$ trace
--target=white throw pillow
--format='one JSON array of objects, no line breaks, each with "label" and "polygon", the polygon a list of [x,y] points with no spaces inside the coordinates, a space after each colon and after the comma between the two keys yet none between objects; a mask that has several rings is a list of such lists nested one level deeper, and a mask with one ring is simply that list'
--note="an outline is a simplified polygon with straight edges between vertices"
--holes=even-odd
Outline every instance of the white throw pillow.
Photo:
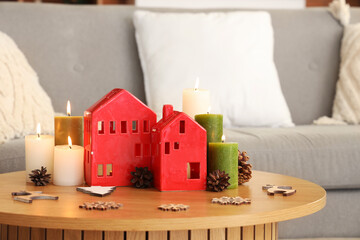
[{"label": "white throw pillow", "polygon": [[41,123],[42,133],[48,133],[53,132],[54,112],[50,99],[39,83],[37,74],[31,67],[23,54],[12,39],[4,33],[0,32],[0,144],[14,138],[23,136],[36,132],[36,127],[37,123]]},{"label": "white throw pillow", "polygon": [[357,24],[349,25],[345,26],[341,49],[341,62],[339,78],[337,85],[335,98],[333,108],[333,118],[353,124],[360,124],[360,52],[360,23]]},{"label": "white throw pillow", "polygon": [[274,38],[270,15],[266,12],[190,13],[159,13],[144,11],[136,11],[134,15],[137,42],[144,75],[147,103],[161,117],[162,104],[173,104],[175,109],[181,110],[183,88],[194,88],[196,78],[200,77],[200,88],[209,89],[211,93],[212,112],[224,114],[224,127],[245,126],[293,126],[288,107],[282,93],[273,57]]}]

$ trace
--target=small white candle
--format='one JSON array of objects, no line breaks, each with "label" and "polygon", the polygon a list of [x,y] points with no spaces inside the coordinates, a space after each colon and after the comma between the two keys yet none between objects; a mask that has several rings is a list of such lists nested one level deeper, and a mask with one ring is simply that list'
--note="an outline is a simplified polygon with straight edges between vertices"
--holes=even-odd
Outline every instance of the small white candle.
[{"label": "small white candle", "polygon": [[55,146],[54,155],[54,184],[61,186],[72,186],[79,185],[83,184],[84,176],[84,164],[83,160],[84,154],[84,150],[82,146],[72,145],[70,136],[68,138],[69,145],[59,145]]},{"label": "small white candle", "polygon": [[37,126],[37,135],[31,135],[25,136],[25,151],[26,171],[27,175],[26,176],[26,181],[31,182],[29,175],[33,169],[41,169],[41,165],[42,166],[47,168],[47,173],[53,174],[53,165],[54,143],[54,136],[46,135],[41,135],[41,127],[39,123]]},{"label": "small white candle", "polygon": [[193,118],[198,114],[202,114],[207,112],[210,106],[210,94],[209,90],[201,89],[199,89],[199,78],[197,78],[195,86],[195,88],[191,89],[184,89],[183,92],[183,97],[182,102],[183,112],[187,114],[191,117]]}]

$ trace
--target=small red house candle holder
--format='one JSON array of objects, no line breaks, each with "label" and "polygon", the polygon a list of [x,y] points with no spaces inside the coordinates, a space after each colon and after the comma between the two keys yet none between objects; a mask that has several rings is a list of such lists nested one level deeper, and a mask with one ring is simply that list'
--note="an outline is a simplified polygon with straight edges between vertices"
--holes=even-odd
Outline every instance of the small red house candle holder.
[{"label": "small red house candle holder", "polygon": [[188,190],[206,190],[207,163],[206,154],[207,150],[206,131],[203,127],[183,112],[173,111],[173,106],[169,105],[164,105],[163,110],[163,117],[152,129],[152,152],[153,156],[152,169],[154,176],[154,186],[161,191]]},{"label": "small red house candle holder", "polygon": [[138,99],[127,91],[123,89],[114,89],[102,98],[87,110],[84,114],[84,143],[85,179],[87,184],[91,186],[131,186],[131,172],[136,167],[150,167],[151,163],[151,129],[156,122],[156,114],[148,107]]}]

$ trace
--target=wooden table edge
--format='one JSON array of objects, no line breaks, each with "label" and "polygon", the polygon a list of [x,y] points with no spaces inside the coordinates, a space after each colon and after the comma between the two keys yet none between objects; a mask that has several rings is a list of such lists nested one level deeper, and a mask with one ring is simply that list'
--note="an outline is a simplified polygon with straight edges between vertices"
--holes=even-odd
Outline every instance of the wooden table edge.
[{"label": "wooden table edge", "polygon": [[225,216],[202,217],[196,218],[154,219],[130,220],[132,219],[111,219],[101,222],[97,219],[88,219],[66,218],[34,216],[21,215],[22,222],[19,222],[19,214],[0,213],[0,223],[3,224],[27,227],[59,229],[84,230],[119,231],[152,231],[175,230],[190,230],[214,228],[222,228],[244,226],[249,226],[284,221],[305,216],[310,215],[324,208],[326,204],[326,193],[324,189],[324,196],[320,199],[312,203],[296,207],[291,209],[290,214],[288,209],[284,209],[276,212],[263,212],[255,217],[251,215]]},{"label": "wooden table edge", "polygon": [[[246,215],[245,214],[226,216],[193,217],[175,218],[157,218],[135,219],[108,219],[84,218],[62,217],[46,217],[42,216],[8,213],[0,212],[0,224],[39,228],[60,229],[83,230],[118,231],[152,231],[175,230],[190,230],[216,228],[222,228],[244,226],[249,226],[261,224],[273,223],[298,218],[312,214],[324,208],[326,204],[326,191],[320,186],[312,182],[299,178],[273,173],[258,171],[254,171],[254,174],[260,173],[271,174],[288,177],[297,180],[301,180],[301,182],[317,188],[321,197],[315,201],[295,207],[286,208],[279,210]],[[242,208],[247,206],[238,206]]]}]

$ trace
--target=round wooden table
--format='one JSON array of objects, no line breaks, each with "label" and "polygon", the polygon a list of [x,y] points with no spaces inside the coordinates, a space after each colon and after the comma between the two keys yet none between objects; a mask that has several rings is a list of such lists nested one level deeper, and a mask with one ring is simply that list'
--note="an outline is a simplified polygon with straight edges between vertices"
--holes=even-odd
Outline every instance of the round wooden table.
[{"label": "round wooden table", "polygon": [[[226,239],[230,240],[243,239],[277,239],[277,222],[301,217],[317,212],[326,205],[326,193],[324,189],[317,185],[308,181],[292,177],[264,172],[254,171],[251,181],[233,190],[226,190],[219,193],[204,191],[160,192],[155,189],[137,189],[130,187],[118,187],[112,194],[102,198],[93,196],[76,191],[76,187],[63,187],[51,185],[43,187],[36,187],[29,183],[25,184],[25,172],[19,172],[0,174],[0,209],[1,239],[49,239],[53,240],[62,239],[111,239],[142,240],[175,240],[179,239],[204,240]],[[59,196],[59,200],[35,200],[30,204],[12,200],[11,193],[19,190],[36,191]],[[98,211],[80,209],[79,204],[93,201],[113,201],[123,203],[123,207],[117,210]],[[236,206],[212,204],[211,199],[223,196],[240,196],[244,198],[251,198],[252,204]],[[283,185],[289,185],[296,189],[296,193],[291,196],[284,196],[280,195],[270,196],[261,187],[266,184]],[[190,205],[190,210],[183,212],[164,212],[156,208],[160,205],[170,203]]]}]

